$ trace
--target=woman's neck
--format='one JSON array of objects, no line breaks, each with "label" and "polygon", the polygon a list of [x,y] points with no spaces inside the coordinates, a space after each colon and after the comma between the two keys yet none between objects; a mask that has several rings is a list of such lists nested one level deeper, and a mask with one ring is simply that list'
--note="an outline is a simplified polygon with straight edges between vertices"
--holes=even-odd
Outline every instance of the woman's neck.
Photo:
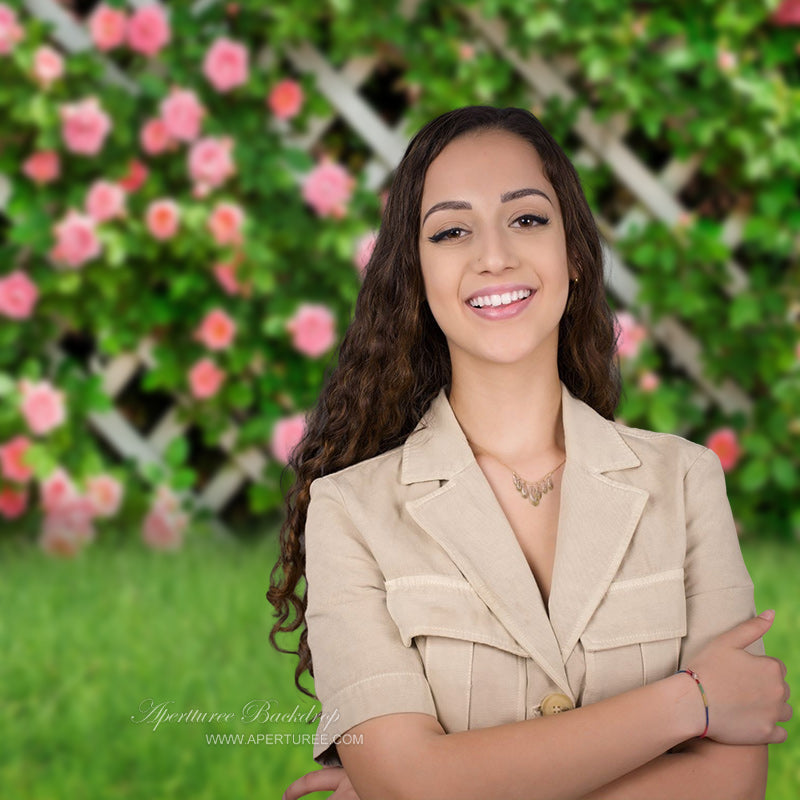
[{"label": "woman's neck", "polygon": [[548,371],[540,370],[534,375],[511,369],[496,370],[489,380],[486,375],[454,370],[449,395],[450,404],[463,431],[476,452],[485,451],[520,472],[544,470],[561,458],[565,452],[561,405],[561,385],[556,368]]}]

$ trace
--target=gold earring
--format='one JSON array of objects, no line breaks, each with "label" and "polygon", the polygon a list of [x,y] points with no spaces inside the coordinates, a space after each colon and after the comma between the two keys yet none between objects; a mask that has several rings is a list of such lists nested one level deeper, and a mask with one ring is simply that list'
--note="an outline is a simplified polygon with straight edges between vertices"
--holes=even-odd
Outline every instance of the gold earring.
[{"label": "gold earring", "polygon": [[568,293],[568,298],[565,310],[565,313],[569,313],[572,309],[574,302],[574,296],[577,286],[578,282],[578,278],[576,277],[570,280],[570,290]]}]

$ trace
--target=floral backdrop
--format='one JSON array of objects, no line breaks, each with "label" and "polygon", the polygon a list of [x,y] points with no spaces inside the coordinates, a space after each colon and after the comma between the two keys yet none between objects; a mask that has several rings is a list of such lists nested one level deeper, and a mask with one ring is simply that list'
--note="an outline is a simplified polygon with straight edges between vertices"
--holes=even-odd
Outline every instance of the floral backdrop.
[{"label": "floral backdrop", "polygon": [[[618,309],[620,358],[627,392],[618,417],[630,425],[677,432],[708,445],[721,457],[737,522],[743,534],[797,536],[800,530],[800,301],[798,180],[800,176],[800,2],[714,2],[682,16],[664,4],[506,2],[375,3],[370,15],[351,2],[87,4],[69,11],[87,33],[87,47],[70,52],[23,3],[0,2],[0,169],[7,186],[0,230],[0,531],[29,537],[51,556],[72,556],[98,536],[139,536],[150,548],[177,549],[200,510],[185,498],[207,482],[224,433],[235,426],[234,454],[256,446],[268,456],[263,472],[243,496],[244,524],[280,511],[288,460],[349,319],[390,185],[369,187],[365,169],[371,154],[357,132],[338,120],[309,148],[303,142],[315,120],[337,115],[310,73],[298,69],[288,52],[300,43],[312,43],[337,68],[358,55],[377,57],[378,67],[362,92],[385,121],[400,125],[406,137],[434,114],[468,103],[532,106],[572,156],[579,150],[572,128],[580,111],[588,108],[601,123],[623,112],[631,132],[628,140],[654,169],[668,157],[700,158],[700,167],[679,198],[689,210],[673,225],[648,220],[626,230],[614,245],[636,274],[641,289],[636,304]],[[138,400],[124,411],[134,421],[148,398],[181,398],[179,414],[197,435],[171,440],[160,463],[140,470],[92,432],[88,416],[113,408],[100,375],[89,367],[136,348],[148,340],[153,364],[140,379]],[[576,102],[535,102],[509,65],[471,26],[469,10],[507,23],[509,52],[572,60]],[[750,411],[732,412],[698,402],[698,389],[647,327],[665,316],[679,319],[700,343],[704,372],[713,383],[731,378],[753,401]],[[627,198],[606,165],[577,161],[591,205],[610,219]],[[747,286],[731,294],[726,266],[734,257],[746,272]],[[724,222],[732,212],[741,220],[742,234],[736,245],[726,239]]]}]

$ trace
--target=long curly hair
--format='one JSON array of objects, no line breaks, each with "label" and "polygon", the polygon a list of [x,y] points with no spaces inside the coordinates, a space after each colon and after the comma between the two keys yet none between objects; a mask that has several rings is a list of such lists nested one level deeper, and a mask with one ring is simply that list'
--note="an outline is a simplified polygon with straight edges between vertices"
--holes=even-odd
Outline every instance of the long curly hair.
[{"label": "long curly hair", "polygon": [[[428,166],[452,140],[467,134],[490,130],[510,131],[530,143],[540,156],[544,172],[556,192],[562,210],[568,260],[579,281],[571,282],[567,306],[559,325],[558,374],[571,393],[611,420],[622,390],[615,352],[616,334],[613,316],[605,295],[601,238],[572,163],[534,114],[522,109],[473,106],[452,110],[426,124],[411,141],[395,173],[374,250],[365,271],[353,318],[340,345],[337,365],[327,374],[317,405],[308,413],[304,435],[294,450],[288,465],[296,477],[285,497],[286,515],[280,533],[280,556],[271,573],[267,598],[277,612],[269,640],[276,649],[299,656],[294,682],[304,694],[315,696],[299,683],[304,670],[314,677],[305,619],[307,589],[298,590],[305,573],[304,534],[311,484],[317,478],[402,445],[442,387],[450,385],[451,367],[447,343],[427,304],[421,272],[418,244],[423,187]],[[297,651],[278,646],[276,635],[300,630]]]}]

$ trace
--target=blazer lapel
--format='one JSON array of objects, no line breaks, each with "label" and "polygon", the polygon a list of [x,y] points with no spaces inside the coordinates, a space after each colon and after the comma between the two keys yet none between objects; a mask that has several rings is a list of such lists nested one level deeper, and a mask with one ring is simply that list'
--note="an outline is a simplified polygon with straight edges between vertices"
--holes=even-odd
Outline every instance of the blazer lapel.
[{"label": "blazer lapel", "polygon": [[476,592],[526,653],[530,655],[563,692],[571,693],[559,647],[533,575],[505,515],[475,458],[442,389],[426,414],[404,445],[401,480],[404,484],[437,479],[446,481],[431,492],[405,504],[410,515],[447,553]]},{"label": "blazer lapel", "polygon": [[447,553],[477,593],[522,648],[566,694],[571,694],[564,666],[588,622],[614,578],[650,494],[644,490],[616,480],[606,473],[637,467],[641,463],[610,422],[570,394],[562,382],[562,411],[567,459],[562,481],[558,535],[548,614],[532,572],[505,515],[472,452],[442,388],[404,446],[401,473],[402,484],[433,480],[432,491],[405,504],[410,515]]},{"label": "blazer lapel", "polygon": [[562,383],[562,411],[567,459],[562,481],[560,512],[554,569],[549,605],[550,620],[559,643],[563,660],[567,660],[617,572],[650,494],[643,489],[614,479],[609,473],[638,467],[642,463],[624,441],[612,423],[599,415],[589,406],[573,397]]}]

